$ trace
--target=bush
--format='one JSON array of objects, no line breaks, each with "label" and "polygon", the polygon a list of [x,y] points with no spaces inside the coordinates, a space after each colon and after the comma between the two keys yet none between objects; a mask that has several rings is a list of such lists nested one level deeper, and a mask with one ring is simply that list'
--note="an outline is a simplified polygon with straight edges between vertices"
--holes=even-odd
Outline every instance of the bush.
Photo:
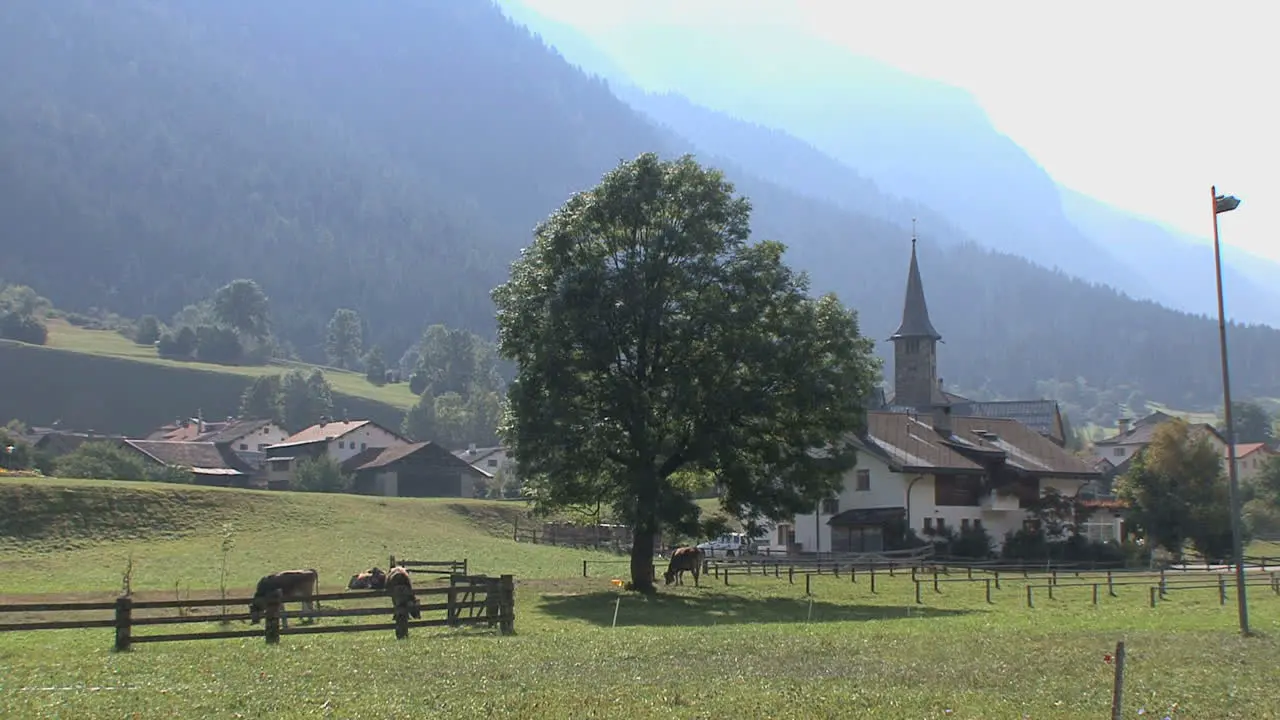
[{"label": "bush", "polygon": [[9,311],[0,316],[0,338],[36,345],[46,345],[48,338],[47,326],[37,317],[33,314],[16,311]]},{"label": "bush", "polygon": [[84,443],[74,451],[57,459],[55,463],[55,472],[59,477],[120,480],[149,480],[149,469],[144,461],[135,454],[127,451],[115,443],[107,441],[94,441]]},{"label": "bush", "polygon": [[202,362],[230,365],[238,364],[243,359],[244,349],[235,331],[227,327],[208,325],[204,325],[196,328],[195,358]]},{"label": "bush", "polygon": [[182,360],[190,360],[196,349],[197,341],[196,333],[190,326],[183,326],[176,331],[163,333],[157,343],[157,351],[159,356],[164,358]]},{"label": "bush", "polygon": [[162,328],[158,319],[152,315],[147,315],[140,318],[135,328],[133,339],[136,344],[150,346],[155,344],[160,338],[162,332]]},{"label": "bush", "polygon": [[343,474],[338,463],[325,455],[315,459],[303,458],[298,461],[291,482],[292,489],[300,491],[333,493],[348,492],[351,488],[351,479]]},{"label": "bush", "polygon": [[420,396],[427,390],[429,383],[429,376],[425,371],[419,369],[411,373],[409,379],[409,387],[411,392],[415,395]]}]

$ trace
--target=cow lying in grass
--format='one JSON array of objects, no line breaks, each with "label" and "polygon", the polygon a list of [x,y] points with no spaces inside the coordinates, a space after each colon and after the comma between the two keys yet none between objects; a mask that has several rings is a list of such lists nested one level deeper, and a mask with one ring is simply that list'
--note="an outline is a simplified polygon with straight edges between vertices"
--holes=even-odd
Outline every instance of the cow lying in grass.
[{"label": "cow lying in grass", "polygon": [[287,619],[284,610],[284,603],[293,600],[300,601],[303,612],[310,612],[315,610],[310,597],[318,593],[318,572],[312,568],[303,570],[288,570],[266,575],[260,579],[249,607],[251,624],[258,624],[266,610],[270,597],[279,590],[281,594],[281,625],[287,627]]},{"label": "cow lying in grass", "polygon": [[362,572],[352,576],[348,585],[349,590],[365,589],[376,590],[382,590],[386,587],[387,574],[382,571],[379,568],[375,567],[367,571]]},{"label": "cow lying in grass", "polygon": [[670,585],[673,581],[683,586],[682,576],[685,571],[691,572],[697,587],[704,557],[704,552],[696,547],[682,547],[677,549],[672,553],[668,568],[664,575],[666,585]]},{"label": "cow lying in grass", "polygon": [[408,573],[401,565],[392,568],[385,576],[385,588],[387,592],[393,599],[393,603],[398,605],[402,596],[407,594],[407,598],[410,616],[416,619],[420,619],[420,604],[413,592],[412,584]]}]

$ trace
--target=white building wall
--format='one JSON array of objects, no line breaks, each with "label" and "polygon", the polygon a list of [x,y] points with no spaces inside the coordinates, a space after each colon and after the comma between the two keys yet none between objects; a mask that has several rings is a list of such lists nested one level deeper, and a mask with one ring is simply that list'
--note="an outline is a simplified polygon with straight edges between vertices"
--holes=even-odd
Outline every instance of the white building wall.
[{"label": "white building wall", "polygon": [[368,448],[383,448],[401,445],[405,442],[391,433],[373,425],[366,425],[343,436],[329,441],[327,445],[327,452],[330,457],[340,463]]}]

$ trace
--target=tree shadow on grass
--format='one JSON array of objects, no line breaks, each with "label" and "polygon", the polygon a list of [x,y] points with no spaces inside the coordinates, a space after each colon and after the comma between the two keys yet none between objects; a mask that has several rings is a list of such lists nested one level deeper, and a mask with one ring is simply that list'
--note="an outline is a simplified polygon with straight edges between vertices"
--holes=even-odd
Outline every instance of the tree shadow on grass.
[{"label": "tree shadow on grass", "polygon": [[839,604],[810,599],[773,597],[753,598],[729,593],[713,592],[695,595],[666,595],[646,596],[608,592],[575,595],[543,595],[538,609],[561,620],[583,620],[599,626],[612,626],[616,599],[621,596],[617,626],[706,626],[731,624],[818,623],[960,616],[972,611],[915,606]]}]

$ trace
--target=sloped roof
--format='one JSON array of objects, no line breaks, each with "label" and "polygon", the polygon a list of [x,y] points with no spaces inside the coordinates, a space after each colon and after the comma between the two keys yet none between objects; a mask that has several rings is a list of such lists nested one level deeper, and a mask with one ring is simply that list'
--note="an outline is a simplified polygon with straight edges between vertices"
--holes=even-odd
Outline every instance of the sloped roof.
[{"label": "sloped roof", "polygon": [[1095,478],[1101,474],[1089,464],[1073,455],[1035,430],[1015,420],[1001,418],[951,417],[952,433],[945,435],[933,429],[929,417],[903,413],[868,412],[868,429],[863,442],[866,449],[880,456],[895,470],[913,472],[952,472],[963,473],[984,471],[988,462],[1002,463],[1006,467],[1033,475]]},{"label": "sloped roof", "polygon": [[502,446],[496,446],[485,448],[476,448],[473,453],[470,449],[455,451],[452,453],[460,459],[466,462],[474,464],[492,455],[505,450],[506,448]]},{"label": "sloped roof", "polygon": [[971,401],[958,403],[953,408],[953,415],[1009,419],[1016,420],[1043,435],[1063,439],[1059,422],[1060,413],[1058,403],[1053,400],[1044,399],[1040,400],[1010,401]]},{"label": "sloped roof", "polygon": [[[1136,422],[1125,432],[1094,442],[1094,446],[1137,445],[1145,445],[1151,442],[1157,428],[1166,423],[1177,418],[1161,412],[1156,412]],[[1191,423],[1190,428],[1207,431],[1225,443],[1225,439],[1217,429],[1208,423]]]},{"label": "sloped roof", "polygon": [[318,423],[302,430],[288,437],[280,444],[284,445],[303,444],[339,438],[371,423],[369,420],[358,420],[356,421],[343,421]]},{"label": "sloped roof", "polygon": [[152,440],[123,440],[125,445],[143,454],[157,463],[195,469],[219,469],[245,473],[253,471],[232,452],[212,442],[162,441]]},{"label": "sloped roof", "polygon": [[447,462],[454,464],[460,469],[465,469],[486,477],[492,477],[492,475],[464,460],[435,443],[423,442],[398,445],[384,448],[366,448],[342,463],[342,470],[349,473],[390,467],[403,459],[419,453],[425,453],[442,458],[448,458]]},{"label": "sloped roof", "polygon": [[928,338],[940,341],[941,336],[934,327],[930,320],[918,263],[916,249],[916,242],[913,238],[903,311],[902,322],[890,339],[909,338]]},{"label": "sloped roof", "polygon": [[271,420],[261,419],[263,420],[239,420],[228,424],[217,432],[211,433],[201,439],[216,443],[231,443],[272,424]]},{"label": "sloped roof", "polygon": [[1260,450],[1269,454],[1274,453],[1266,443],[1247,443],[1245,444],[1237,444],[1235,448],[1235,453],[1237,458],[1241,458]]}]

